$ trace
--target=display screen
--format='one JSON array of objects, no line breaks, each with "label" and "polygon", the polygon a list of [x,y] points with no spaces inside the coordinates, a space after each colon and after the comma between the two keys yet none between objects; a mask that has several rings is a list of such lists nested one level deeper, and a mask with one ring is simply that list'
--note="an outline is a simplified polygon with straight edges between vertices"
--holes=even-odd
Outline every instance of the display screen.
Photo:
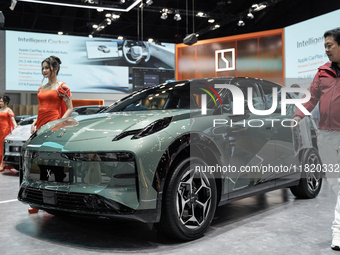
[{"label": "display screen", "polygon": [[133,68],[133,86],[134,90],[138,90],[147,87],[159,84],[170,81],[174,81],[175,79],[175,74],[174,70],[155,69],[139,68]]},{"label": "display screen", "polygon": [[297,83],[302,87],[309,87],[311,80],[315,75],[318,67],[329,61],[324,49],[324,40],[323,35],[325,31],[332,29],[337,25],[332,25],[330,21],[334,21],[339,20],[340,10],[319,16],[297,24],[284,28],[285,38],[284,42],[285,46],[285,78],[296,79],[290,83]]},{"label": "display screen", "polygon": [[118,47],[118,43],[117,42],[97,41],[87,41],[86,44],[87,58],[90,59],[100,59],[111,58],[115,58],[119,57]]},{"label": "display screen", "polygon": [[130,93],[133,89],[133,79],[131,69],[137,66],[158,69],[174,69],[175,64],[175,44],[166,43],[158,44],[146,42],[136,42],[131,40],[103,39],[75,36],[35,33],[20,32],[16,31],[6,31],[6,90],[17,91],[38,91],[39,86],[48,83],[47,79],[43,77],[41,70],[41,64],[43,60],[52,55],[59,57],[62,62],[58,76],[59,80],[66,83],[70,88],[72,92],[111,93]]}]

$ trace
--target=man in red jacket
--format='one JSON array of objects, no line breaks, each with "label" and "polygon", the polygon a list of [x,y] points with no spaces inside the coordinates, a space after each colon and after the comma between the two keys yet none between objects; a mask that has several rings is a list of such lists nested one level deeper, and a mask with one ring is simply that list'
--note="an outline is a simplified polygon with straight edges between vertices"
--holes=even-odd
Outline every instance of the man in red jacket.
[{"label": "man in red jacket", "polygon": [[[309,101],[303,104],[306,109],[311,112],[319,101],[319,107],[320,115],[318,137],[318,147],[322,162],[325,166],[326,176],[328,181],[337,195],[337,201],[335,209],[335,218],[332,224],[332,234],[333,236],[331,248],[335,250],[340,250],[340,200],[339,187],[340,181],[339,177],[340,165],[340,78],[340,28],[337,28],[324,32],[324,40],[325,51],[330,61],[319,67],[311,85],[308,90],[310,91],[311,97]],[[297,109],[293,118],[298,122],[305,116],[299,109]]]}]

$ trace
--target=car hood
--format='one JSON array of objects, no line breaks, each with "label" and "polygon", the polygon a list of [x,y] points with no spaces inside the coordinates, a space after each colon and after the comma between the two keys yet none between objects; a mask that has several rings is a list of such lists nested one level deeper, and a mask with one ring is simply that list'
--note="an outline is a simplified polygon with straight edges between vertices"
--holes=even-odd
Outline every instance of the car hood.
[{"label": "car hood", "polygon": [[42,142],[47,140],[60,142],[64,141],[71,142],[109,137],[113,139],[113,138],[122,133],[128,131],[139,130],[144,128],[154,121],[168,117],[173,117],[173,121],[190,118],[190,110],[176,110],[156,111],[152,111],[126,112],[97,114],[88,116],[78,116],[74,118],[70,118],[63,120],[59,120],[51,122],[41,128],[37,133],[38,137]]},{"label": "car hood", "polygon": [[24,126],[19,126],[16,128],[8,135],[6,137],[7,140],[16,141],[25,141],[30,137],[31,133],[31,125],[22,125]]}]

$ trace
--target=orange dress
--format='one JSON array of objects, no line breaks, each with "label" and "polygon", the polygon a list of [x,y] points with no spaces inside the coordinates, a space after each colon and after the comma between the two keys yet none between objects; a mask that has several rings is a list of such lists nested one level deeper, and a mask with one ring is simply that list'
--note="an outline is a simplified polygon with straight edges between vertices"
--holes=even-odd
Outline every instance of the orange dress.
[{"label": "orange dress", "polygon": [[12,131],[14,127],[11,117],[14,117],[14,115],[11,110],[9,111],[12,113],[6,112],[8,111],[0,112],[0,165],[2,162],[4,140],[7,135]]},{"label": "orange dress", "polygon": [[66,105],[63,98],[71,98],[71,93],[68,87],[64,82],[57,89],[49,90],[41,90],[42,86],[39,87],[39,91],[37,96],[39,103],[39,108],[36,126],[36,131],[42,126],[51,121],[56,120],[62,118],[62,117],[67,109]]}]

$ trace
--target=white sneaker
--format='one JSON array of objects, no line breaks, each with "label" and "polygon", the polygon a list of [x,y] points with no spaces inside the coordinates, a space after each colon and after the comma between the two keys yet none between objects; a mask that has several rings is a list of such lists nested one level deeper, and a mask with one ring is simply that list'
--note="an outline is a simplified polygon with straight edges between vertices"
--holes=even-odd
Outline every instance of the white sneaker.
[{"label": "white sneaker", "polygon": [[340,250],[340,235],[338,234],[333,234],[333,237],[331,247],[333,250]]}]

